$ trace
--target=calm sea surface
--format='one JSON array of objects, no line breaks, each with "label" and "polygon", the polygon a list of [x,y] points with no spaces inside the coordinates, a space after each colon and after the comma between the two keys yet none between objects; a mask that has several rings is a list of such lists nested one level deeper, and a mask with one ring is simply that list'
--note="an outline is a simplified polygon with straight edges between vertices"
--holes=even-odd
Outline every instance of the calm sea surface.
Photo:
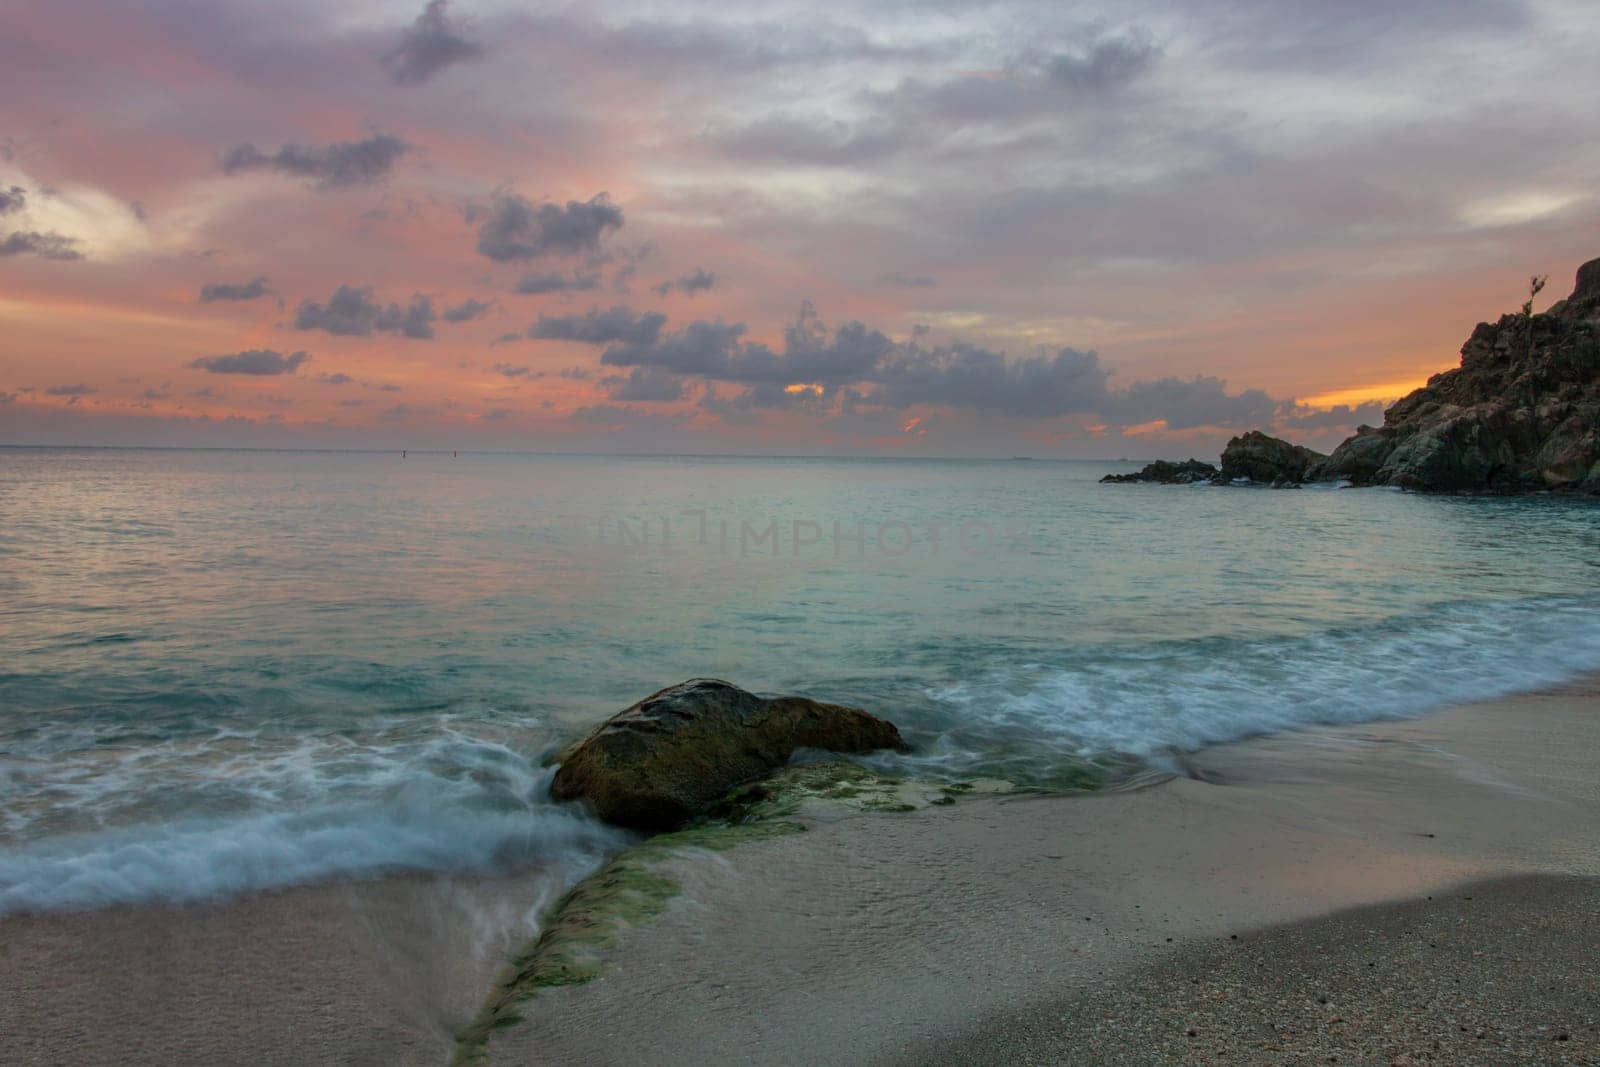
[{"label": "calm sea surface", "polygon": [[1575,500],[1430,498],[1388,491],[1283,491],[1096,485],[1099,475],[1133,464],[362,453],[0,449],[0,912],[180,898],[406,870],[580,869],[617,844],[615,835],[543,798],[550,748],[659,687],[696,675],[860,705],[897,721],[918,750],[905,767],[926,774],[1048,779],[1108,753],[1143,758],[1298,725],[1416,715],[1449,703],[1539,687],[1600,667],[1600,506]]}]

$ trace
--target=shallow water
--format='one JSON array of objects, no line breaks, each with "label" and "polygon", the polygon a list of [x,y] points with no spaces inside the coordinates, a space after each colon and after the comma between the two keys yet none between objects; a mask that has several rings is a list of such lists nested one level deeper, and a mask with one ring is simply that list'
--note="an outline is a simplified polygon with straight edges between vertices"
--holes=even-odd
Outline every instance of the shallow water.
[{"label": "shallow water", "polygon": [[543,800],[542,755],[577,731],[663,685],[699,674],[856,704],[895,719],[918,750],[906,763],[924,773],[1047,778],[1109,753],[1141,758],[1303,724],[1416,715],[1450,703],[1540,687],[1600,667],[1600,507],[1579,500],[1431,498],[1393,492],[1096,485],[1099,475],[1133,464],[362,453],[0,449],[0,911],[198,897],[285,884],[411,870],[466,871],[551,864],[578,870],[617,845],[617,836]]}]

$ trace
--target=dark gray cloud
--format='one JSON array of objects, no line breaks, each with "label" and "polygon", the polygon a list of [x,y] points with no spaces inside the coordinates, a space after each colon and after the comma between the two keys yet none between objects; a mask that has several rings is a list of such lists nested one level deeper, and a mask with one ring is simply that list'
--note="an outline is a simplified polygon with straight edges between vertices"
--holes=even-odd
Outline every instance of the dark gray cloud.
[{"label": "dark gray cloud", "polygon": [[1254,427],[1271,425],[1279,404],[1258,388],[1234,394],[1227,392],[1226,383],[1213,376],[1197,376],[1189,380],[1172,377],[1132,383],[1125,391],[1110,394],[1098,412],[1124,424],[1134,425],[1155,420],[1163,420],[1169,429],[1178,430],[1204,426]]},{"label": "dark gray cloud", "polygon": [[96,394],[97,390],[85,383],[50,386],[44,390],[45,396],[75,398]]},{"label": "dark gray cloud", "polygon": [[684,328],[649,341],[620,344],[607,349],[601,357],[602,364],[610,366],[649,366],[676,373],[725,380],[741,380],[734,376],[733,365],[743,352],[758,347],[741,344],[747,327],[743,324],[701,320],[692,322]]},{"label": "dark gray cloud", "polygon": [[647,346],[654,344],[667,320],[665,315],[656,312],[636,313],[625,307],[617,306],[606,310],[592,309],[584,315],[543,316],[529,329],[528,336],[533,339],[562,340],[601,345],[620,343]]},{"label": "dark gray cloud", "polygon": [[412,86],[423,84],[450,65],[477,59],[484,55],[485,47],[465,37],[449,18],[446,0],[430,0],[421,14],[405,32],[399,44],[381,58],[380,63],[395,85]]},{"label": "dark gray cloud", "polygon": [[701,320],[649,342],[632,341],[615,344],[601,356],[604,365],[653,367],[677,373],[739,383],[820,384],[830,389],[841,384],[869,379],[895,346],[887,336],[860,323],[849,323],[830,335],[817,323],[808,303],[798,320],[785,329],[785,351],[781,356],[766,345],[744,341],[745,324]]},{"label": "dark gray cloud", "polygon": [[1079,50],[1055,54],[1045,64],[1045,72],[1053,83],[1076,91],[1093,92],[1106,92],[1130,83],[1145,73],[1159,57],[1160,51],[1146,32],[1135,29],[1117,37],[1102,38]]},{"label": "dark gray cloud", "polygon": [[444,311],[440,317],[445,321],[451,323],[460,323],[469,321],[479,318],[489,311],[493,304],[470,298],[461,303]]},{"label": "dark gray cloud", "polygon": [[600,283],[600,275],[596,273],[582,273],[571,275],[556,273],[530,273],[523,276],[515,285],[513,292],[524,295],[534,295],[572,291],[587,291],[597,289]]},{"label": "dark gray cloud", "polygon": [[[306,351],[297,351],[287,356],[273,350],[258,349],[197,359],[187,365],[192,368],[204,370],[210,373],[263,376],[286,375],[293,374],[312,357]],[[190,395],[203,396],[216,396],[208,388]]]},{"label": "dark gray cloud", "polygon": [[872,376],[878,387],[865,399],[893,409],[928,404],[1021,418],[1042,419],[1070,415],[1096,415],[1118,425],[1134,425],[1161,420],[1172,430],[1206,426],[1244,428],[1271,425],[1278,404],[1260,389],[1229,393],[1221,379],[1205,376],[1188,379],[1168,378],[1136,382],[1121,391],[1110,387],[1110,375],[1094,352],[1067,348],[1015,358],[980,347],[963,345],[928,348],[913,344],[900,347]]},{"label": "dark gray cloud", "polygon": [[639,402],[671,402],[681,399],[685,390],[685,383],[682,377],[651,367],[636,367],[626,376],[615,376],[602,379],[602,384],[608,387],[608,395],[612,400]]},{"label": "dark gray cloud", "polygon": [[496,373],[509,378],[527,377],[531,372],[531,366],[506,363],[502,362],[494,365],[493,369]]},{"label": "dark gray cloud", "polygon": [[220,301],[247,301],[256,299],[266,294],[268,279],[263,276],[258,276],[245,283],[211,283],[203,285],[200,291],[199,302],[204,303]]},{"label": "dark gray cloud", "polygon": [[8,189],[0,188],[0,216],[17,213],[23,210],[26,205],[26,190],[19,186],[12,186]]},{"label": "dark gray cloud", "polygon": [[710,290],[716,285],[717,277],[714,273],[702,268],[695,269],[675,279],[664,281],[653,288],[660,295],[665,296],[675,291],[691,295],[700,292]]},{"label": "dark gray cloud", "polygon": [[86,256],[78,248],[78,239],[52,232],[14,231],[0,241],[0,257],[23,255],[32,255],[45,259],[61,261],[83,260]]},{"label": "dark gray cloud", "polygon": [[976,346],[957,345],[933,350],[909,345],[878,368],[872,401],[889,407],[902,408],[922,404],[953,407],[1028,418],[1043,418],[1094,411],[1106,402],[1107,374],[1095,353],[1064,348],[1053,354],[1041,354],[1008,361],[1003,354]]},{"label": "dark gray cloud", "polygon": [[479,253],[497,262],[528,260],[554,255],[574,255],[598,251],[602,237],[608,232],[620,228],[625,220],[621,209],[612,204],[604,192],[586,201],[568,201],[564,207],[549,203],[537,206],[515,192],[497,192],[478,231],[477,248]]},{"label": "dark gray cloud", "polygon": [[376,332],[396,333],[414,339],[430,339],[434,336],[433,323],[436,318],[429,296],[417,294],[405,308],[393,302],[385,305],[376,300],[370,288],[340,285],[325,305],[306,299],[297,308],[294,326],[301,330],[320,330],[339,336],[369,336]]},{"label": "dark gray cloud", "polygon": [[317,380],[322,383],[337,386],[341,386],[356,381],[349,375],[341,372],[320,374]]},{"label": "dark gray cloud", "polygon": [[[785,354],[780,366],[773,366],[773,372],[761,376],[759,380],[782,382],[817,383],[831,387],[851,382],[868,380],[892,354],[896,347],[888,336],[859,322],[850,322],[829,334],[817,319],[814,308],[807,301],[796,321],[785,328]],[[767,362],[764,356],[755,360],[744,360],[748,368]]]},{"label": "dark gray cloud", "polygon": [[314,146],[287,144],[270,154],[263,152],[251,143],[240,144],[227,152],[222,158],[220,166],[225,175],[254,171],[269,171],[310,180],[319,189],[330,189],[374,183],[387,177],[401,157],[414,150],[414,146],[397,137],[375,132],[365,139]]},{"label": "dark gray cloud", "polygon": [[641,399],[652,387],[664,395],[681,375],[746,386],[744,392],[731,397],[710,396],[704,403],[712,410],[730,411],[763,408],[826,410],[849,394],[851,402],[896,410],[919,406],[946,407],[1024,419],[1093,414],[1125,426],[1164,419],[1170,428],[1271,425],[1278,404],[1259,389],[1230,394],[1221,380],[1211,377],[1139,381],[1120,391],[1110,387],[1110,374],[1094,352],[1067,348],[1017,357],[966,343],[932,347],[916,342],[899,342],[857,321],[829,331],[807,303],[797,320],[785,329],[783,352],[746,340],[743,323],[697,321],[648,342],[614,344],[601,356],[602,365],[635,368],[635,378],[611,380],[612,387],[638,392],[618,399]]}]

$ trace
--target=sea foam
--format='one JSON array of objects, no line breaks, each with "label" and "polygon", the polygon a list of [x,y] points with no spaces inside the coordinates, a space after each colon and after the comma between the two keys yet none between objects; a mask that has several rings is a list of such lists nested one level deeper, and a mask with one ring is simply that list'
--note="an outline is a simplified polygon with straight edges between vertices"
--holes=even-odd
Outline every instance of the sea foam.
[{"label": "sea foam", "polygon": [[1128,646],[1077,648],[1056,661],[997,666],[972,679],[937,688],[928,694],[950,724],[929,747],[935,758],[949,764],[984,752],[1049,751],[1085,757],[1115,753],[1144,757],[1316,724],[1354,723],[1415,716],[1450,705],[1548,687],[1600,669],[1600,603],[1592,598],[1545,598],[1453,605],[1372,625],[1281,639],[1206,638]]},{"label": "sea foam", "polygon": [[313,811],[293,814],[262,814],[236,819],[196,819],[173,825],[149,825],[49,839],[0,853],[0,914],[99,907],[113,904],[198,901],[233,894],[336,879],[359,879],[410,871],[484,873],[533,865],[554,867],[567,877],[621,846],[624,837],[570,810],[542,805],[525,812],[430,811],[418,808]]},{"label": "sea foam", "polygon": [[[93,773],[63,774],[64,756],[10,763],[5,776],[13,799],[33,787],[51,798],[34,813],[12,819],[29,833],[0,851],[0,914],[90,908],[119,904],[199,901],[247,892],[342,879],[364,879],[405,872],[472,874],[541,868],[567,879],[625,845],[628,837],[573,808],[548,801],[549,770],[540,770],[505,745],[448,731],[419,742],[357,745],[334,739],[308,740],[281,750],[233,737],[139,752],[137,757],[94,764]],[[154,806],[165,793],[179,814],[165,816]],[[72,829],[88,820],[100,823],[97,829]]]}]

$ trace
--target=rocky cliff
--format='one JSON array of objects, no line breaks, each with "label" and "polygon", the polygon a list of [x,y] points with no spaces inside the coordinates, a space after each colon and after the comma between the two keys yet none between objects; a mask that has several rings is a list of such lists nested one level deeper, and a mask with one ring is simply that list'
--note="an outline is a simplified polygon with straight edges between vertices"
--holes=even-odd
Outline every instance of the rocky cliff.
[{"label": "rocky cliff", "polygon": [[1390,407],[1380,428],[1364,427],[1306,473],[1308,480],[1347,479],[1355,485],[1389,485],[1428,491],[1511,493],[1558,489],[1600,494],[1600,262],[1597,258],[1579,269],[1573,294],[1540,315],[1505,314],[1498,322],[1480,324],[1462,349],[1461,367],[1435,375],[1427,384]]}]

